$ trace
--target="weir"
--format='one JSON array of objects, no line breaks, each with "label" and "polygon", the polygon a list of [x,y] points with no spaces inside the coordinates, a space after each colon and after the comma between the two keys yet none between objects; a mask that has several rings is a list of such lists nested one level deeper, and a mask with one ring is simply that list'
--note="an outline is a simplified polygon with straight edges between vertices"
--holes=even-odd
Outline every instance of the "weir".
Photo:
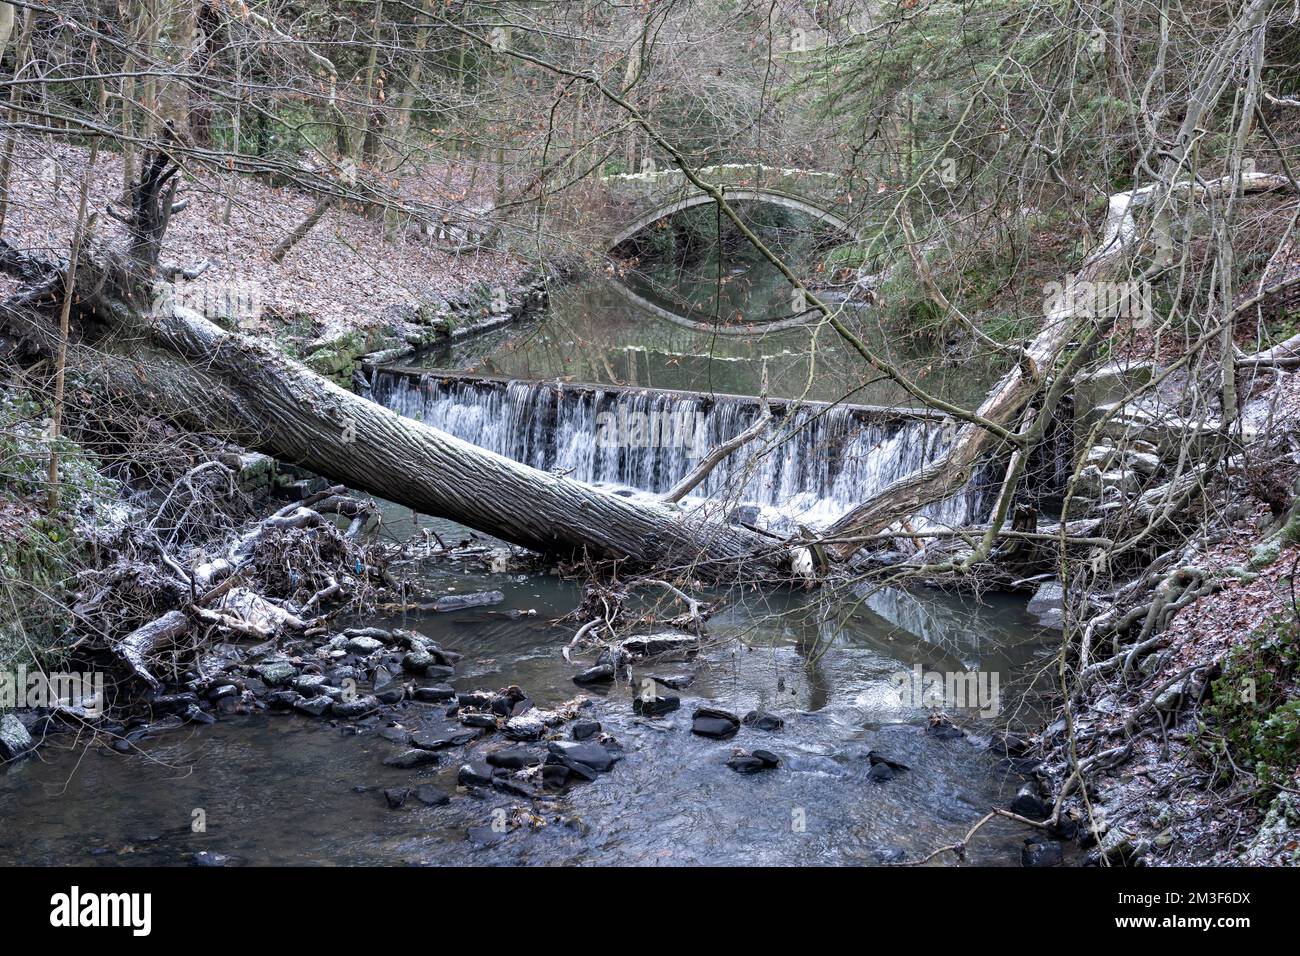
[{"label": "weir", "polygon": [[[752,397],[551,381],[530,381],[412,368],[370,368],[366,396],[381,405],[519,462],[588,482],[662,494],[684,477],[706,451],[745,431],[760,415],[759,401]],[[773,422],[767,433],[719,465],[693,494],[743,505],[759,506],[813,526],[829,523],[854,505],[938,457],[948,440],[942,417],[926,410],[771,399]],[[963,526],[981,520],[986,508],[976,480],[948,500],[926,507],[919,519],[921,526]],[[625,429],[627,422],[689,423],[694,441],[679,439],[682,428]]]}]

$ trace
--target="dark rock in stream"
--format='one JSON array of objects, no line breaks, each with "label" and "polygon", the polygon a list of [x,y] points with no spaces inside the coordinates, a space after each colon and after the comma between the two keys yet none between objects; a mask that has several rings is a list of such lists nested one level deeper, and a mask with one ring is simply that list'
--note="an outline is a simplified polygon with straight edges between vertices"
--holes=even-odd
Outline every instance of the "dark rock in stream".
[{"label": "dark rock in stream", "polygon": [[493,780],[492,769],[485,761],[476,760],[462,765],[459,769],[457,777],[458,785],[467,787],[484,786],[490,786]]},{"label": "dark rock in stream", "polygon": [[516,708],[524,707],[523,711],[519,714],[510,718],[501,729],[502,733],[507,737],[513,740],[524,741],[534,741],[541,740],[546,734],[548,730],[546,719],[550,714],[533,709],[530,702],[525,701],[520,703]]},{"label": "dark rock in stream", "polygon": [[926,734],[941,740],[957,739],[965,736],[965,732],[953,724],[951,720],[944,714],[934,714],[929,718],[925,730]]},{"label": "dark rock in stream", "polygon": [[392,741],[401,745],[406,745],[410,743],[412,739],[412,733],[403,727],[384,727],[379,732],[379,736],[387,740]]},{"label": "dark rock in stream", "polygon": [[348,653],[360,657],[367,657],[384,648],[383,642],[372,637],[360,636],[349,639],[345,646]]},{"label": "dark rock in stream", "polygon": [[437,754],[429,750],[413,748],[387,758],[382,762],[386,766],[401,769],[414,769],[425,766],[435,765],[440,761]]},{"label": "dark rock in stream", "polygon": [[328,684],[328,680],[323,674],[304,674],[293,680],[293,688],[304,696],[313,697],[325,693],[324,689]]},{"label": "dark rock in stream", "polygon": [[280,687],[288,685],[297,677],[298,672],[294,665],[287,661],[274,661],[255,665],[254,670],[268,687]]},{"label": "dark rock in stream", "polygon": [[542,763],[541,755],[522,747],[513,747],[491,752],[486,755],[486,762],[494,767],[512,770],[519,770]]},{"label": "dark rock in stream", "polygon": [[[190,691],[181,693],[156,695],[150,699],[150,708],[155,715],[178,714],[183,714],[192,706],[196,706],[200,703],[198,696]],[[288,665],[292,670],[292,665]]]},{"label": "dark rock in stream", "polygon": [[870,763],[869,777],[873,780],[880,782],[889,780],[910,769],[907,765],[887,757],[874,751],[869,751],[868,756]]},{"label": "dark rock in stream", "polygon": [[328,696],[323,695],[308,699],[300,699],[293,705],[296,710],[314,717],[321,717],[334,706],[332,701]]},{"label": "dark rock in stream", "polygon": [[499,773],[493,776],[492,786],[496,790],[526,799],[532,800],[539,798],[539,793],[533,786],[522,780]]},{"label": "dark rock in stream", "polygon": [[428,703],[443,703],[456,699],[456,694],[453,688],[445,684],[414,688],[413,696],[415,700]]},{"label": "dark rock in stream", "polygon": [[586,766],[597,772],[607,772],[621,757],[598,743],[562,741],[553,741],[548,744],[548,752],[561,759],[564,764],[572,770],[572,763],[575,762]]},{"label": "dark rock in stream", "polygon": [[1058,840],[1073,840],[1079,833],[1080,827],[1078,821],[1067,816],[1063,816],[1047,826],[1047,833]]},{"label": "dark rock in stream", "polygon": [[589,686],[597,684],[612,682],[615,678],[615,670],[611,664],[597,664],[572,677],[574,683],[580,686]]},{"label": "dark rock in stream", "polygon": [[497,718],[490,713],[469,712],[469,713],[462,712],[457,716],[461,723],[468,727],[472,727],[489,730],[495,730],[497,727]]},{"label": "dark rock in stream", "polygon": [[418,647],[403,656],[401,660],[401,668],[408,673],[421,674],[438,679],[444,679],[454,674],[454,668],[446,655],[434,647]]},{"label": "dark rock in stream", "polygon": [[405,697],[405,690],[399,686],[393,687],[391,686],[377,692],[374,696],[380,703],[388,706],[392,706],[400,703]]},{"label": "dark rock in stream", "polygon": [[542,780],[545,785],[554,788],[562,788],[567,784],[570,774],[568,769],[563,763],[546,763],[542,769]]},{"label": "dark rock in stream", "polygon": [[676,696],[655,696],[648,698],[636,697],[633,701],[633,712],[638,715],[646,717],[658,717],[676,710],[680,707],[680,698]]},{"label": "dark rock in stream", "polygon": [[574,722],[571,729],[571,733],[574,740],[581,741],[586,740],[600,733],[601,729],[600,723],[594,720],[588,719],[581,719]]},{"label": "dark rock in stream", "polygon": [[450,795],[434,786],[430,785],[422,785],[415,789],[415,797],[422,803],[428,806],[441,806],[449,804],[451,799]]},{"label": "dark rock in stream", "polygon": [[734,771],[743,775],[749,775],[776,768],[780,765],[780,758],[775,754],[769,751],[758,749],[749,754],[739,753],[727,761],[726,765]]},{"label": "dark rock in stream", "polygon": [[714,708],[702,707],[695,710],[692,725],[692,733],[712,739],[728,739],[734,736],[739,730],[741,721],[739,717],[729,712]]},{"label": "dark rock in stream", "polygon": [[1048,818],[1052,810],[1052,806],[1042,798],[1038,785],[1032,782],[1026,784],[1020,788],[1010,806],[1011,811],[1019,815],[1030,819],[1041,820]]},{"label": "dark rock in stream", "polygon": [[867,755],[868,759],[872,766],[882,765],[887,767],[892,770],[899,772],[910,770],[910,766],[889,757],[874,750],[870,750]]},{"label": "dark rock in stream", "polygon": [[441,731],[422,731],[414,733],[411,737],[411,742],[414,747],[427,750],[439,750],[466,745],[479,736],[476,732],[443,730]]},{"label": "dark rock in stream", "polygon": [[399,809],[404,805],[410,793],[410,788],[392,788],[384,790],[384,796],[388,806],[391,809]]},{"label": "dark rock in stream", "polygon": [[1063,849],[1059,843],[1036,843],[1027,841],[1021,852],[1021,864],[1025,867],[1044,867],[1059,866],[1063,861]]},{"label": "dark rock in stream", "polygon": [[301,697],[296,691],[288,690],[279,690],[271,693],[267,699],[268,706],[274,712],[291,712],[297,702]]},{"label": "dark rock in stream", "polygon": [[244,701],[242,697],[222,697],[216,704],[217,713],[225,717],[235,714],[247,714],[252,712],[252,700]]},{"label": "dark rock in stream", "polygon": [[344,719],[354,719],[374,712],[379,709],[379,701],[373,696],[363,696],[354,699],[335,703],[332,710],[333,716]]},{"label": "dark rock in stream", "polygon": [[216,722],[216,717],[202,709],[199,705],[195,704],[190,706],[183,715],[184,720],[189,723],[203,725],[211,724]]},{"label": "dark rock in stream", "polygon": [[597,779],[599,772],[589,765],[555,753],[548,753],[543,770],[543,780],[549,783],[546,773],[546,768],[558,766],[565,770],[564,778],[565,783],[575,777],[584,782],[592,782]]},{"label": "dark rock in stream", "polygon": [[784,726],[784,720],[779,716],[762,710],[753,710],[746,714],[743,719],[745,726],[761,731],[774,732],[782,730]]}]

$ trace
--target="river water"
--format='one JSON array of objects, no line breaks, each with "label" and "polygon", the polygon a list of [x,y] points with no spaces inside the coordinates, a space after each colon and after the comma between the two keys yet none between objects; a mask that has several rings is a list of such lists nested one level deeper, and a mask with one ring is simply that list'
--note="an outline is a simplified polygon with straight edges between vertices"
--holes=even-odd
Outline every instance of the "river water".
[{"label": "river water", "polygon": [[[0,863],[179,864],[204,851],[238,864],[875,864],[919,857],[959,837],[992,806],[1005,806],[1024,779],[986,747],[988,734],[1002,727],[1034,724],[1033,680],[1053,654],[1053,634],[1036,629],[1018,600],[987,597],[979,604],[936,593],[888,591],[828,607],[816,592],[727,593],[700,658],[643,671],[692,675],[678,711],[653,721],[633,716],[631,687],[621,684],[593,698],[592,716],[624,746],[626,758],[594,782],[534,804],[496,791],[476,796],[455,789],[459,754],[445,765],[411,772],[382,765],[395,747],[370,725],[357,730],[295,715],[233,717],[146,737],[131,756],[63,734],[30,759],[0,768]],[[367,620],[364,624],[411,626],[464,655],[453,684],[459,691],[519,685],[543,708],[579,694],[571,678],[581,667],[560,656],[575,627],[559,621],[580,599],[578,586],[547,573],[509,574],[468,573],[424,560],[402,569],[434,594],[500,589],[506,600],[491,608]],[[613,362],[630,347],[648,349],[641,383],[700,389],[698,334],[663,321],[634,334],[635,314],[607,310],[609,292],[582,286],[546,319],[442,356],[441,365],[518,374],[622,382]],[[967,734],[947,739],[927,732],[928,707],[898,691],[917,667],[939,673],[978,671],[998,680],[997,707],[948,708]],[[785,718],[784,729],[769,733],[745,727],[732,741],[717,741],[691,735],[691,711],[704,704],[742,713],[761,707]],[[975,864],[1016,865],[1029,828],[997,820],[983,830],[968,856]],[[755,344],[718,338],[736,361],[705,364],[720,391],[753,391]],[[466,530],[389,504],[383,533],[402,538],[426,527],[454,540]],[[809,356],[782,332],[782,343],[762,342],[787,359],[773,393],[790,394],[808,378]],[[384,789],[431,782],[453,795],[448,805],[388,808]],[[743,777],[724,766],[734,750],[762,747],[781,756],[778,769]],[[910,768],[889,781],[872,780],[867,753],[873,749]],[[433,706],[408,702],[399,720],[411,730],[434,718]],[[467,758],[503,745],[491,734],[471,745]],[[815,397],[834,398],[835,385],[817,374]],[[513,821],[504,833],[492,829],[500,809]],[[951,389],[974,387],[957,376]]]}]

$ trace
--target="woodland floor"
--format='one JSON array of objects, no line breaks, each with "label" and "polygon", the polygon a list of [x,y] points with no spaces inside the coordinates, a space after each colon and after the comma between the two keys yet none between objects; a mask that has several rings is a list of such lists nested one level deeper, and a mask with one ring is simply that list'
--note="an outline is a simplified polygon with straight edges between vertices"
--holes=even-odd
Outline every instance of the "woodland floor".
[{"label": "woodland floor", "polygon": [[[189,269],[208,259],[211,265],[196,281],[214,286],[242,284],[259,298],[265,325],[250,332],[277,332],[276,324],[311,325],[309,336],[323,341],[352,330],[369,329],[400,320],[420,306],[463,294],[473,286],[517,282],[527,265],[513,255],[488,251],[457,253],[440,248],[412,222],[403,222],[395,239],[386,239],[382,218],[337,205],[277,265],[268,258],[273,246],[312,212],[316,199],[299,188],[269,186],[254,177],[242,176],[236,181],[229,223],[225,222],[228,180],[188,169],[177,197],[191,202],[171,219],[164,246],[163,262]],[[78,191],[89,152],[83,148],[24,139],[17,144],[10,193],[15,197],[5,222],[5,237],[18,247],[62,258],[67,255],[77,211]],[[405,176],[402,193],[424,205],[442,207],[454,218],[489,201],[482,187],[471,187],[466,172],[428,166]],[[117,153],[99,153],[91,185],[91,212],[99,211],[95,239],[122,245],[126,229],[102,211],[110,201],[121,211],[122,158]],[[12,290],[13,280],[1,277],[0,296]]]}]

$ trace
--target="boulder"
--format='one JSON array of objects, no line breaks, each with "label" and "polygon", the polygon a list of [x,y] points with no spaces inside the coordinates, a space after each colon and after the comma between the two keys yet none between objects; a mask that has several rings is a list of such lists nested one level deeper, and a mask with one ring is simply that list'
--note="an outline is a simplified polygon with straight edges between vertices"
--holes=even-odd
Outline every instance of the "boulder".
[{"label": "boulder", "polygon": [[348,653],[363,657],[368,656],[384,648],[384,643],[375,638],[366,636],[357,636],[349,639],[345,647]]},{"label": "boulder", "polygon": [[572,681],[579,686],[587,686],[604,683],[611,683],[615,678],[615,670],[611,664],[597,664],[574,676]]},{"label": "boulder", "polygon": [[701,707],[694,712],[692,726],[692,733],[713,739],[728,739],[736,735],[740,727],[740,718],[729,712],[715,708]]},{"label": "boulder", "polygon": [[766,750],[756,750],[749,754],[740,752],[727,761],[726,765],[735,772],[744,775],[749,775],[776,768],[780,765],[780,758],[775,754]]},{"label": "boulder", "polygon": [[457,779],[458,784],[465,787],[490,786],[492,782],[492,768],[484,762],[476,760],[462,765],[459,769]]},{"label": "boulder", "polygon": [[274,661],[255,665],[254,670],[268,687],[281,687],[288,686],[297,676],[298,672],[296,667],[288,661]]},{"label": "boulder", "polygon": [[513,747],[491,752],[486,755],[486,761],[490,766],[512,770],[520,770],[530,766],[538,765],[542,762],[542,758],[539,754],[522,747]]},{"label": "boulder", "polygon": [[327,695],[323,694],[309,699],[305,698],[297,700],[294,704],[294,709],[314,717],[320,717],[326,714],[334,706],[332,701]]},{"label": "boulder", "polygon": [[415,789],[415,797],[422,803],[428,806],[441,806],[450,803],[450,795],[445,792],[431,785],[422,785]]},{"label": "boulder", "polygon": [[1059,843],[1037,843],[1027,841],[1021,852],[1021,864],[1025,867],[1044,867],[1059,866],[1063,861],[1063,849]]},{"label": "boulder", "polygon": [[533,741],[540,740],[545,734],[548,727],[547,718],[550,713],[531,709],[510,718],[501,729],[503,734],[511,739],[523,741]]},{"label": "boulder", "polygon": [[456,696],[454,689],[445,683],[431,686],[419,687],[414,689],[413,696],[416,701],[431,703],[441,703],[453,700]]},{"label": "boulder", "polygon": [[1041,796],[1038,786],[1033,783],[1028,783],[1020,788],[1010,806],[1012,812],[1029,819],[1042,820],[1050,816],[1052,808]]},{"label": "boulder", "polygon": [[464,745],[472,741],[478,735],[469,731],[456,731],[444,730],[442,731],[420,731],[412,734],[410,739],[411,745],[419,749],[432,750],[437,750]]},{"label": "boulder", "polygon": [[779,716],[762,710],[752,710],[745,715],[743,719],[745,726],[762,731],[773,732],[783,730],[784,720]]},{"label": "boulder", "polygon": [[0,761],[7,761],[16,759],[28,753],[34,749],[34,742],[28,730],[14,714],[6,714],[0,717]]},{"label": "boulder", "polygon": [[439,763],[439,759],[437,754],[429,750],[413,748],[391,756],[382,761],[385,766],[401,769],[414,769]]},{"label": "boulder", "polygon": [[565,764],[572,769],[571,762],[581,763],[597,772],[605,772],[611,769],[619,757],[603,746],[595,743],[564,741],[552,741],[548,746],[549,753],[561,758]]},{"label": "boulder", "polygon": [[296,678],[293,682],[294,689],[305,696],[313,697],[323,693],[328,681],[324,675],[318,674],[305,674]]},{"label": "boulder", "polygon": [[643,717],[657,717],[676,710],[680,707],[680,698],[676,696],[663,696],[643,697],[637,696],[633,701],[633,712]]},{"label": "boulder", "polygon": [[332,711],[333,716],[344,719],[354,719],[378,711],[380,704],[376,697],[367,695],[348,700],[334,703]]}]

